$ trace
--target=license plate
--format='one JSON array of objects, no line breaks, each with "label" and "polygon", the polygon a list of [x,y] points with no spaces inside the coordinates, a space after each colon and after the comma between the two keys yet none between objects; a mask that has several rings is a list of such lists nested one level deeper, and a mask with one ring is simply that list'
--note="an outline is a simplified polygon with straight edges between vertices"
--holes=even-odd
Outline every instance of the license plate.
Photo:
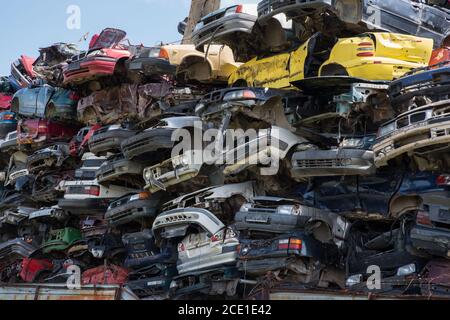
[{"label": "license plate", "polygon": [[263,223],[267,224],[269,221],[269,217],[267,216],[251,216],[253,217],[248,217],[246,218],[246,222],[253,223]]},{"label": "license plate", "polygon": [[141,69],[142,67],[142,63],[140,62],[133,62],[131,63],[130,64],[130,69]]},{"label": "license plate", "polygon": [[80,69],[80,62],[75,62],[70,64],[69,63],[68,69],[69,71],[76,70]]}]

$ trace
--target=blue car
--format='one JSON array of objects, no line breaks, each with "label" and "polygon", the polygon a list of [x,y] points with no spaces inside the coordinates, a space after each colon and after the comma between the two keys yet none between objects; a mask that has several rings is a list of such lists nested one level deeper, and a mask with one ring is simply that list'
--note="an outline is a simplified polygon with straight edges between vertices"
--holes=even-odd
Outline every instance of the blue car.
[{"label": "blue car", "polygon": [[17,122],[16,115],[14,112],[6,111],[4,112],[0,112],[0,138],[3,139],[5,138],[7,134],[16,130],[17,130]]},{"label": "blue car", "polygon": [[426,96],[435,101],[446,99],[450,91],[450,66],[445,66],[443,62],[439,68],[439,65],[431,67],[427,67],[414,70],[412,72],[401,78],[392,82],[389,88],[389,94],[391,102],[394,107],[402,106],[403,105],[408,106],[411,99],[420,96]]},{"label": "blue car", "polygon": [[53,119],[62,120],[75,120],[77,115],[76,111],[79,98],[75,92],[61,88],[57,88],[47,85],[41,85],[43,86],[31,87],[33,86],[19,90],[13,97],[11,109],[13,111],[24,117]]},{"label": "blue car", "polygon": [[440,175],[428,172],[404,172],[395,168],[387,168],[383,170],[379,170],[376,175],[359,177],[350,176],[340,177],[315,177],[309,185],[299,185],[297,192],[303,196],[305,204],[339,213],[350,218],[366,218],[375,217],[391,219],[409,211],[417,210],[423,200],[447,190],[448,186],[438,183]]}]

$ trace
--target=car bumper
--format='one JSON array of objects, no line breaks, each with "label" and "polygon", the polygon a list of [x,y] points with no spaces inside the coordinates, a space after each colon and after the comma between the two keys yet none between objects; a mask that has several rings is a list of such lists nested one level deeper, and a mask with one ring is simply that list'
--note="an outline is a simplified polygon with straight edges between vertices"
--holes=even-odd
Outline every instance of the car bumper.
[{"label": "car bumper", "polygon": [[111,199],[92,199],[87,198],[82,200],[76,199],[60,199],[58,203],[59,207],[74,214],[82,214],[101,213],[105,212],[109,203]]},{"label": "car bumper", "polygon": [[208,24],[202,28],[193,32],[192,37],[192,41],[195,45],[197,50],[203,51],[205,45],[207,45],[211,42],[212,38],[219,39],[225,36],[230,36],[236,33],[242,33],[251,34],[254,25],[258,17],[242,13],[237,13],[218,19],[213,22]]},{"label": "car bumper", "polygon": [[111,225],[115,226],[128,223],[139,219],[146,218],[154,218],[157,214],[157,209],[160,202],[156,200],[137,200],[125,204],[116,208],[106,211],[105,217]]},{"label": "car bumper", "polygon": [[339,150],[315,151],[296,152],[292,157],[292,164],[291,175],[295,178],[301,178],[319,176],[332,176],[355,175],[370,175],[375,173],[376,169],[373,160],[373,152],[365,150],[348,150],[343,149]]},{"label": "car bumper", "polygon": [[448,230],[437,228],[421,226],[416,226],[411,229],[410,235],[413,246],[418,249],[423,250],[431,254],[443,257],[450,258],[450,229]]},{"label": "car bumper", "polygon": [[120,150],[120,146],[123,141],[128,138],[136,134],[127,130],[114,130],[103,133],[95,135],[89,140],[89,148],[92,153],[96,154],[111,151]]},{"label": "car bumper", "polygon": [[151,277],[153,278],[148,278],[131,281],[126,282],[126,286],[136,294],[141,297],[153,296],[158,295],[163,295],[162,299],[165,299],[170,287],[172,281],[172,277]]},{"label": "car bumper", "polygon": [[310,218],[292,215],[284,215],[273,213],[256,213],[244,212],[238,211],[235,216],[235,224],[238,231],[254,231],[280,234],[289,232],[304,226]]},{"label": "car bumper", "polygon": [[208,270],[217,268],[217,267],[229,265],[235,265],[237,258],[237,251],[232,251],[230,252],[215,255],[211,253],[202,256],[192,257],[184,261],[180,261],[177,265],[178,273],[181,275],[192,272],[196,272],[205,270],[205,272]]},{"label": "car bumper", "polygon": [[165,149],[172,149],[174,145],[175,141],[172,141],[172,136],[175,130],[173,129],[156,129],[148,132],[144,132],[140,134],[133,137],[129,138],[122,143],[122,151],[124,155],[127,159],[132,159],[144,155],[148,155],[151,153],[155,153],[160,150]]},{"label": "car bumper", "polygon": [[106,57],[99,57],[88,61],[81,62],[78,68],[70,70],[64,71],[64,84],[75,83],[79,83],[84,82],[92,78],[103,76],[109,76],[114,74],[115,66],[116,68],[117,59]]},{"label": "car bumper", "polygon": [[446,145],[450,144],[450,120],[437,123],[424,125],[414,128],[410,128],[406,127],[405,130],[399,130],[394,134],[382,140],[373,147],[375,158],[375,165],[378,167],[387,166],[389,160],[396,158],[406,153],[414,151],[421,148],[433,146],[437,148],[441,145]]},{"label": "car bumper", "polygon": [[33,155],[28,158],[27,162],[28,170],[33,173],[38,171],[43,168],[45,168],[52,167],[57,161],[57,156],[50,152],[44,152],[46,153],[41,153],[37,155]]},{"label": "car bumper", "polygon": [[168,61],[160,58],[137,58],[127,63],[127,69],[129,73],[135,74],[142,73],[146,76],[161,75],[174,75],[177,67],[173,65]]},{"label": "car bumper", "polygon": [[112,163],[108,163],[100,167],[97,172],[97,179],[100,184],[113,181],[120,180],[123,178],[131,178],[136,179],[136,176],[140,176],[137,178],[138,182],[142,182],[142,172],[144,168],[141,164],[124,159]]},{"label": "car bumper", "polygon": [[16,130],[17,128],[17,123],[1,123],[0,126],[0,138],[4,138],[9,133]]}]

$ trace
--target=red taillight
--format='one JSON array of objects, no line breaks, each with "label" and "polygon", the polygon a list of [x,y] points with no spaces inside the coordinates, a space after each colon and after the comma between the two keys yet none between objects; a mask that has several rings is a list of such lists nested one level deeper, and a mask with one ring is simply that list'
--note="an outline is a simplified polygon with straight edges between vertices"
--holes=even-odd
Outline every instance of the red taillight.
[{"label": "red taillight", "polygon": [[3,116],[3,120],[14,120],[14,115],[12,114],[7,114]]},{"label": "red taillight", "polygon": [[371,42],[361,42],[363,43],[359,43],[358,46],[373,46],[373,43]]},{"label": "red taillight", "polygon": [[100,187],[95,186],[91,186],[89,187],[85,187],[85,193],[93,196],[99,196],[100,194]]},{"label": "red taillight", "polygon": [[439,186],[445,185],[449,185],[450,183],[450,176],[448,175],[441,175],[436,178],[436,184]]},{"label": "red taillight", "polygon": [[417,212],[416,219],[416,223],[421,225],[425,225],[432,226],[432,223],[429,217],[429,213],[425,211],[421,211],[421,210]]},{"label": "red taillight", "polygon": [[238,13],[242,13],[243,5],[237,5],[236,10],[235,12]]},{"label": "red taillight", "polygon": [[372,52],[360,52],[362,53],[357,53],[357,56],[360,57],[369,57],[374,56],[374,53]]},{"label": "red taillight", "polygon": [[48,134],[49,132],[49,128],[48,124],[44,122],[45,123],[41,123],[41,121],[38,126],[38,133],[41,134]]},{"label": "red taillight", "polygon": [[211,237],[211,241],[213,242],[216,242],[220,240],[216,235],[214,235]]},{"label": "red taillight", "polygon": [[281,250],[287,250],[289,247],[289,240],[287,239],[282,239],[284,240],[279,240],[278,245],[278,249]]},{"label": "red taillight", "polygon": [[69,99],[76,101],[80,100],[80,96],[76,93],[75,92],[71,92],[69,95]]},{"label": "red taillight", "polygon": [[291,239],[289,243],[289,249],[292,250],[301,250],[302,248],[302,240],[298,239]]},{"label": "red taillight", "polygon": [[178,252],[182,252],[185,251],[185,247],[183,243],[180,243],[178,246]]}]

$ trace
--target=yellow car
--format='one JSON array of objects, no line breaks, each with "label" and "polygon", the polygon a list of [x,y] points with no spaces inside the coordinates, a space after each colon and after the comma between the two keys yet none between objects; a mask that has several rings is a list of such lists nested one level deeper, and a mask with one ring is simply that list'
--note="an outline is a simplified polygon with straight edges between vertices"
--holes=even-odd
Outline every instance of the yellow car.
[{"label": "yellow car", "polygon": [[306,78],[320,76],[348,76],[372,80],[392,80],[401,76],[413,69],[428,65],[433,47],[433,40],[429,39],[406,35],[389,33],[366,33],[356,37],[341,39],[335,43],[318,33],[295,50],[266,57],[257,57],[240,66],[230,77],[228,81],[230,86],[252,86],[276,88],[290,88],[292,83]]}]

